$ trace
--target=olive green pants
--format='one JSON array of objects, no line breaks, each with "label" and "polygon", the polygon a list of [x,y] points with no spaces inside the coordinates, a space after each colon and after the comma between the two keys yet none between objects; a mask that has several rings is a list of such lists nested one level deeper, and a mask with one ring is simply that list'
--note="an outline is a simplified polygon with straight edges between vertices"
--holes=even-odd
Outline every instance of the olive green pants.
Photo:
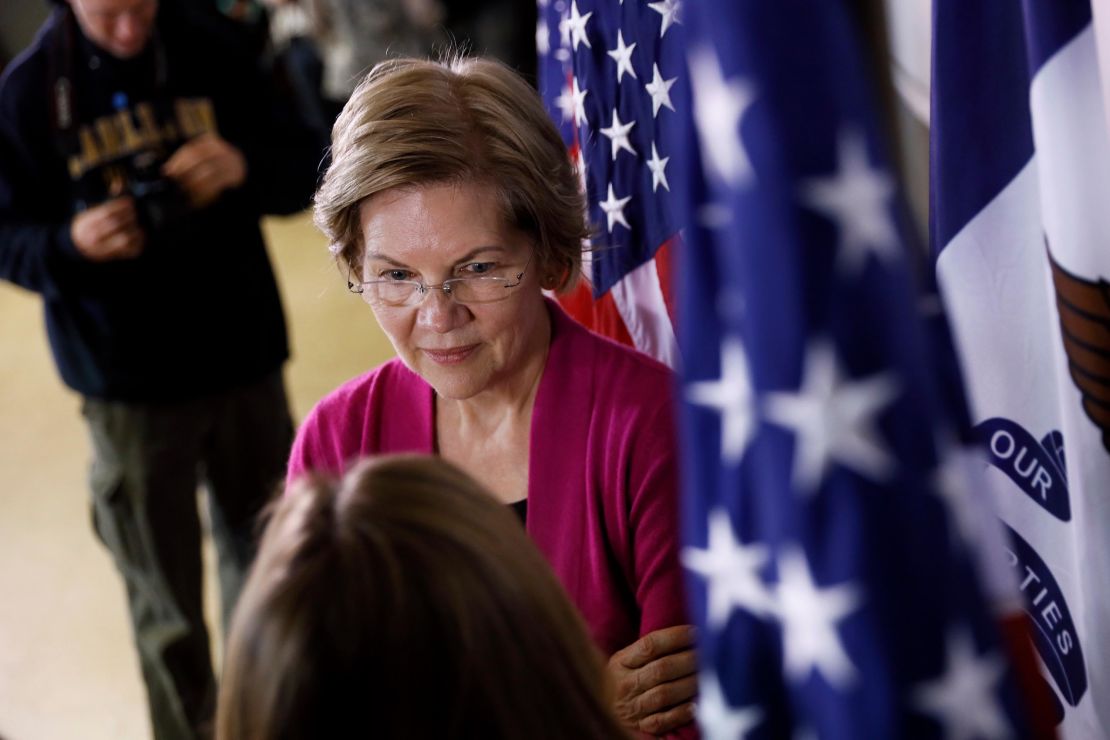
[{"label": "olive green pants", "polygon": [[160,740],[203,737],[210,731],[216,691],[202,600],[201,527],[197,504],[198,485],[205,484],[213,539],[216,545],[224,630],[254,551],[257,514],[279,487],[293,434],[282,377],[276,373],[261,382],[208,397],[179,403],[141,404],[85,400],[82,410],[90,429],[93,446],[91,474],[93,521],[96,533],[112,555],[126,586],[134,637],[146,686],[154,737]]}]

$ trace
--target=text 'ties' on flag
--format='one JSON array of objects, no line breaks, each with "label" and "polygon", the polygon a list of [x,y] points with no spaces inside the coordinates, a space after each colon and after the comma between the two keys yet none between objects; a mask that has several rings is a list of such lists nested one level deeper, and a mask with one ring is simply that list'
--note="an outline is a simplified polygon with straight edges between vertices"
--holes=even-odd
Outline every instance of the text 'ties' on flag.
[{"label": "text 'ties' on flag", "polygon": [[577,292],[561,300],[571,314],[594,330],[635,347],[675,368],[677,364],[670,268],[675,239],[680,227],[673,218],[671,173],[677,164],[669,149],[672,129],[687,112],[682,101],[688,101],[681,16],[680,0],[539,0],[537,35],[540,89],[551,117],[556,121],[582,176],[594,233],[586,253],[585,278]]},{"label": "text 'ties' on flag", "polygon": [[684,6],[692,107],[670,144],[670,188],[689,227],[677,269],[684,471],[682,556],[699,633],[700,684],[699,721],[707,738],[993,738],[1026,736],[1011,670],[983,586],[964,505],[970,500],[955,425],[941,398],[934,358],[928,350],[908,258],[906,209],[883,144],[856,25],[844,2],[705,0]]}]

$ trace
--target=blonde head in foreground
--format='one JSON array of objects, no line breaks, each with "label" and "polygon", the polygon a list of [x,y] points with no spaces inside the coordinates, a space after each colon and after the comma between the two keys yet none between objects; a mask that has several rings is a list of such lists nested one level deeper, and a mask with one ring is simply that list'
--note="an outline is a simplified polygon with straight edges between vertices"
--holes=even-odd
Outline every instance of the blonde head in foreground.
[{"label": "blonde head in foreground", "polygon": [[514,515],[455,467],[436,457],[393,457],[360,463],[340,481],[308,477],[277,504],[264,534],[257,559],[235,612],[220,693],[217,737],[226,740],[321,737],[448,738],[607,738],[624,736],[609,712],[602,662],[574,608]]}]

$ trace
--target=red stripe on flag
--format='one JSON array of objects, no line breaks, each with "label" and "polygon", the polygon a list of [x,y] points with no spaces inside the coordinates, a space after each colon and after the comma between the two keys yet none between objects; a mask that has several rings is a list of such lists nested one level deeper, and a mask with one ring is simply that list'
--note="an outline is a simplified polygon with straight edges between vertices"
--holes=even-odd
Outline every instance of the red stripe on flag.
[{"label": "red stripe on flag", "polygon": [[611,294],[607,292],[600,298],[595,300],[588,282],[583,280],[578,283],[573,292],[558,296],[559,302],[567,313],[591,330],[629,346],[635,346],[633,341],[622,319]]},{"label": "red stripe on flag", "polygon": [[654,258],[665,305],[672,327],[677,326],[676,304],[675,297],[675,287],[673,281],[673,265],[672,252],[681,248],[681,238],[676,235],[666,241],[659,249]]},{"label": "red stripe on flag", "polygon": [[1039,668],[1031,636],[1033,628],[1026,614],[1021,612],[1000,617],[999,621],[1004,647],[1011,660],[1022,703],[1034,740],[1055,740],[1059,737],[1054,726],[1059,720],[1054,709],[1054,698]]}]

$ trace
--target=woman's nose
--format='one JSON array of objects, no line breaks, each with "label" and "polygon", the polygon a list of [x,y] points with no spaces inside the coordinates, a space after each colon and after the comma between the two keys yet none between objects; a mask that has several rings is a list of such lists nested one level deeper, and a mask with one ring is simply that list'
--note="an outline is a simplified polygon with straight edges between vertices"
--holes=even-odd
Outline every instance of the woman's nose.
[{"label": "woman's nose", "polygon": [[419,304],[417,321],[419,326],[440,333],[445,333],[455,328],[465,321],[468,311],[466,307],[458,303],[441,289],[432,288]]}]

